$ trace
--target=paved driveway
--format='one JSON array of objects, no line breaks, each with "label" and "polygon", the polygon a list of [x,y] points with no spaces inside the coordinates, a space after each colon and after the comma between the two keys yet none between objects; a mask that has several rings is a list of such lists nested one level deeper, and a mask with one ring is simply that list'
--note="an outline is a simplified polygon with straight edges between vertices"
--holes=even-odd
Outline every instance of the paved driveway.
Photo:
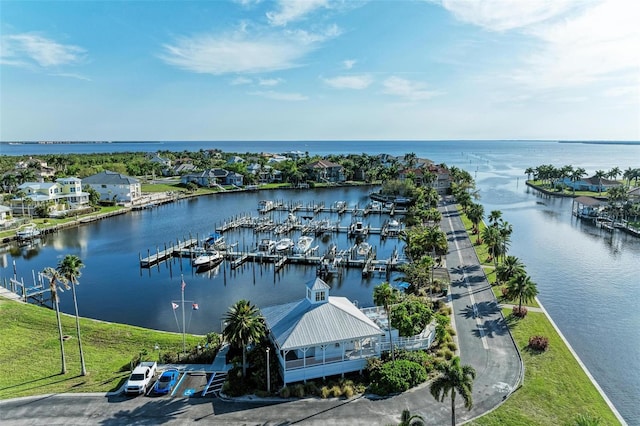
[{"label": "paved driveway", "polygon": [[[440,404],[434,400],[426,384],[394,397],[378,400],[361,397],[347,401],[312,399],[273,403],[255,401],[229,402],[206,398],[159,398],[112,396],[100,394],[67,394],[22,398],[0,402],[0,423],[4,425],[129,425],[190,424],[197,422],[224,425],[280,425],[289,424],[322,425],[328,424],[367,425],[397,424],[402,409],[408,408],[413,414],[421,414],[428,424],[437,425],[448,424],[450,420],[449,401]],[[443,214],[442,227],[449,239],[450,252],[446,259],[452,281],[450,292],[462,362],[473,366],[477,373],[473,391],[474,407],[470,412],[461,406],[457,408],[457,418],[459,422],[478,416],[498,405],[517,384],[521,373],[520,359],[495,299],[481,269],[454,205],[440,207]]]}]

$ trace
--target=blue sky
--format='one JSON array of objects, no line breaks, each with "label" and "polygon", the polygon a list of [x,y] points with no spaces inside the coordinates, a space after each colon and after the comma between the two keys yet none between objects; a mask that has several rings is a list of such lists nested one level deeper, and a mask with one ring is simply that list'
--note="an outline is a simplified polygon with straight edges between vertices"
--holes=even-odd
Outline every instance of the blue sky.
[{"label": "blue sky", "polygon": [[640,140],[640,2],[633,0],[438,0],[406,1],[307,0],[255,1],[0,1],[0,140],[195,140],[448,139],[541,139]]}]

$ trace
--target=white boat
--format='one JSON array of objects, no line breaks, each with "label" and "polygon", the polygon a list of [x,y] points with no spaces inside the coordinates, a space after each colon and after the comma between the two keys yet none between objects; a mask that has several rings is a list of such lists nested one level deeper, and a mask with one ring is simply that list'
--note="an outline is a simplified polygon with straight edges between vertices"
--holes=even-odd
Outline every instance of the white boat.
[{"label": "white boat", "polygon": [[288,238],[283,238],[277,242],[275,246],[275,250],[279,252],[285,251],[291,249],[295,245],[292,239]]},{"label": "white boat", "polygon": [[381,211],[382,209],[382,203],[379,201],[372,201],[370,204],[370,210],[375,211]]},{"label": "white boat", "polygon": [[372,249],[371,245],[366,242],[362,242],[354,246],[356,259],[366,259],[369,255]]},{"label": "white boat", "polygon": [[16,233],[17,238],[21,240],[30,239],[40,236],[41,232],[41,231],[37,226],[33,224],[30,224],[21,229],[18,229]]},{"label": "white boat", "polygon": [[277,243],[273,240],[267,239],[262,239],[258,245],[257,249],[259,253],[260,252],[270,254],[274,251],[276,244]]},{"label": "white boat", "polygon": [[218,264],[223,261],[223,256],[219,252],[215,251],[207,254],[200,255],[193,260],[192,265],[195,267],[213,266]]},{"label": "white boat", "polygon": [[308,252],[310,250],[312,242],[314,241],[314,238],[310,236],[300,236],[296,244],[295,251],[299,254],[304,254]]}]

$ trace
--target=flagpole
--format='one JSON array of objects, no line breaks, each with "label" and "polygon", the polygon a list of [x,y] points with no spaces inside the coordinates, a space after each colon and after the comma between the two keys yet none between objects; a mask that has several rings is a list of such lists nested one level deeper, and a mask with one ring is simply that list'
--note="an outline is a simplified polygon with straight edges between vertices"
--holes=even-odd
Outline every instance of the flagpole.
[{"label": "flagpole", "polygon": [[185,285],[183,275],[181,275],[181,286],[182,292],[181,290],[182,298],[182,309],[183,331],[182,342],[183,344],[183,353],[186,353],[185,336],[186,331],[185,312],[184,291]]}]

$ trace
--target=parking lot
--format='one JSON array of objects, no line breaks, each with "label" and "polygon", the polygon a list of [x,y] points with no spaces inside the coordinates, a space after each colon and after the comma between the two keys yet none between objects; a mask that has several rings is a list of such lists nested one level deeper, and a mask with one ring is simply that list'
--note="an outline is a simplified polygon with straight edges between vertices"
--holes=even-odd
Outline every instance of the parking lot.
[{"label": "parking lot", "polygon": [[[200,397],[206,386],[208,377],[206,372],[191,371],[181,372],[176,384],[168,394],[158,394],[154,392],[154,387],[161,374],[157,374],[150,383],[147,391],[144,396],[149,397],[158,398],[177,397],[181,398],[188,397]],[[135,397],[138,395],[133,394],[129,394],[126,396]]]}]

